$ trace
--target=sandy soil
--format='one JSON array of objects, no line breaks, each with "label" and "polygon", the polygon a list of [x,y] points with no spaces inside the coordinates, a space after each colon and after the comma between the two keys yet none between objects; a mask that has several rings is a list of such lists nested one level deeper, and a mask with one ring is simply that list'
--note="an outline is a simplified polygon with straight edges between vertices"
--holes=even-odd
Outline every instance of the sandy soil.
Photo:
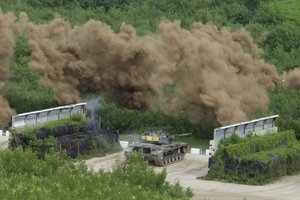
[{"label": "sandy soil", "polygon": [[125,160],[124,152],[118,152],[120,153],[116,153],[108,155],[104,157],[98,157],[87,160],[85,162],[88,167],[89,168],[94,170],[95,171],[103,170],[106,171],[111,171],[116,164],[121,162]]},{"label": "sandy soil", "polygon": [[5,136],[0,136],[0,149],[3,149],[8,147],[8,141],[9,137]]},{"label": "sandy soil", "polygon": [[[187,154],[184,160],[166,167],[167,173],[167,180],[171,182],[179,181],[182,186],[192,188],[194,195],[193,200],[202,200],[206,199],[213,200],[245,200],[243,199],[252,200],[300,200],[300,175],[290,176],[284,177],[273,183],[262,186],[252,186],[219,182],[215,181],[205,181],[197,178],[205,175],[208,171],[207,166],[208,158],[207,156],[203,156]],[[125,159],[122,152],[120,153],[113,154],[100,158],[95,158],[85,161],[88,167],[94,170],[111,170],[116,163],[117,162],[121,162]],[[164,167],[153,167],[157,171],[161,171]]]}]

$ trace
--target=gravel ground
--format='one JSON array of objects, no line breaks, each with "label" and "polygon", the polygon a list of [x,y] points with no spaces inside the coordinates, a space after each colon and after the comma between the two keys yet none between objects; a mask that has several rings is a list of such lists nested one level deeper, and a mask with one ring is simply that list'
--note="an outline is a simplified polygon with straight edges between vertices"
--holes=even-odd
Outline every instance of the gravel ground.
[{"label": "gravel ground", "polygon": [[[182,186],[192,188],[194,195],[193,200],[245,200],[243,199],[252,200],[300,200],[300,175],[288,176],[282,178],[272,183],[262,186],[253,186],[212,181],[202,180],[198,178],[205,175],[208,171],[207,166],[208,158],[207,156],[203,156],[187,154],[184,160],[170,165],[166,167],[167,173],[167,180],[171,182],[179,181]],[[112,170],[114,165],[118,162],[122,162],[124,159],[123,151],[100,158],[95,158],[85,161],[88,167],[96,171],[101,169],[104,170]],[[157,171],[163,170],[163,167],[152,167]]]}]

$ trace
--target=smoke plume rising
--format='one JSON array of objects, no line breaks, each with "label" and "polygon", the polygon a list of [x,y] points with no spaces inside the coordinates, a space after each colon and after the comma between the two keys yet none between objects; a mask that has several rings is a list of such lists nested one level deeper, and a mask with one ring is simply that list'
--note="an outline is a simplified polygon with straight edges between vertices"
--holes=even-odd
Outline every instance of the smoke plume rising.
[{"label": "smoke plume rising", "polygon": [[7,101],[3,96],[5,85],[9,78],[9,65],[10,61],[13,56],[14,52],[15,38],[15,18],[11,13],[5,14],[4,15],[0,9],[0,129],[3,129],[7,124],[10,118],[14,113],[14,110],[11,109]]},{"label": "smoke plume rising", "polygon": [[[225,29],[220,31],[213,25],[194,24],[191,30],[182,29],[179,22],[164,22],[160,23],[161,35],[137,36],[133,26],[123,24],[119,33],[115,34],[110,27],[100,22],[90,20],[81,27],[73,27],[58,17],[46,25],[35,25],[29,22],[23,14],[23,21],[28,28],[26,32],[32,52],[31,68],[42,76],[42,84],[55,89],[57,100],[61,103],[71,103],[83,100],[84,96],[90,92],[97,93],[124,106],[145,110],[152,110],[160,108],[171,114],[175,114],[182,109],[186,110],[191,120],[198,122],[204,121],[209,123],[213,119],[217,118],[220,123],[225,124],[246,120],[253,111],[267,109],[268,101],[267,91],[273,89],[277,80],[276,69],[259,58],[259,50],[247,32],[243,31],[233,33]],[[175,85],[176,93],[172,99],[165,100],[162,90],[166,85]]]},{"label": "smoke plume rising", "polygon": [[283,80],[284,80],[283,84],[284,88],[289,89],[293,89],[300,90],[300,69],[298,68],[296,69],[295,69],[291,71],[286,74],[283,75]]},{"label": "smoke plume rising", "polygon": [[[98,21],[91,20],[81,26],[72,27],[65,21],[58,17],[47,24],[37,25],[29,21],[26,13],[21,13],[18,22],[11,20],[2,20],[0,32],[13,30],[10,26],[17,24],[18,32],[28,38],[29,45],[32,50],[32,59],[29,64],[32,70],[41,76],[41,83],[46,87],[54,89],[56,99],[62,104],[66,104],[85,101],[85,97],[91,93],[95,93],[120,105],[141,110],[151,110],[162,109],[167,113],[176,115],[180,110],[185,110],[191,121],[209,124],[216,119],[223,125],[247,120],[252,113],[256,111],[266,110],[268,106],[268,91],[272,90],[278,82],[279,78],[274,67],[260,59],[260,50],[246,31],[232,32],[226,29],[219,30],[216,26],[209,24],[195,23],[190,30],[182,29],[179,22],[162,21],[160,25],[160,34],[142,36],[138,36],[132,26],[125,24],[121,26],[119,33],[115,33],[108,25]],[[8,77],[8,60],[12,57],[14,43],[13,34],[4,34],[9,39],[0,39],[1,43],[7,43],[11,48],[2,48],[8,53],[0,53],[7,58],[1,61],[1,83],[0,92],[3,92],[3,86]],[[300,86],[297,77],[299,73],[296,69],[295,72],[286,75],[285,84],[287,88],[294,88]],[[168,86],[174,87],[174,94],[167,98],[163,91]],[[6,102],[1,96],[1,101]]]}]

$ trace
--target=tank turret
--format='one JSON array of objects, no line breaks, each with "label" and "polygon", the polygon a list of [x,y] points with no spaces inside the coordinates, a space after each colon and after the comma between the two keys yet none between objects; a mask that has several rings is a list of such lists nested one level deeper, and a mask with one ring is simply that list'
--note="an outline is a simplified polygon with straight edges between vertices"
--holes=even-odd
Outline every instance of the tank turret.
[{"label": "tank turret", "polygon": [[179,137],[188,136],[192,133],[187,133],[175,135],[171,135],[164,129],[157,131],[149,131],[142,134],[139,142],[134,143],[129,145],[125,152],[124,151],[126,158],[134,152],[142,151],[144,159],[150,162],[154,162],[155,165],[159,166],[163,166],[183,159],[186,153],[188,147],[186,143],[180,143],[174,141],[175,137]]},{"label": "tank turret", "polygon": [[145,132],[145,133],[141,135],[141,140],[144,142],[149,142],[157,144],[171,144],[174,140],[176,137],[180,137],[189,136],[191,135],[191,133],[187,133],[174,135],[170,135],[168,132],[164,131],[162,132]]}]

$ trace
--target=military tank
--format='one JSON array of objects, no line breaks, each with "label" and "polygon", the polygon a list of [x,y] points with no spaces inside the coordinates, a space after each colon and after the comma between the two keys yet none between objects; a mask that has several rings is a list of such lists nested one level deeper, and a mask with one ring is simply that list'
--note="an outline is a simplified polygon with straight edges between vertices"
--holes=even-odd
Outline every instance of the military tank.
[{"label": "military tank", "polygon": [[126,157],[130,156],[132,153],[136,152],[141,151],[144,159],[154,163],[154,165],[159,166],[164,166],[181,160],[184,158],[188,148],[187,143],[177,142],[174,141],[175,137],[179,137],[188,136],[192,133],[187,133],[175,135],[170,135],[167,131],[163,130],[161,131],[152,131],[146,132],[141,135],[140,141],[129,145],[125,150],[124,153]]}]

